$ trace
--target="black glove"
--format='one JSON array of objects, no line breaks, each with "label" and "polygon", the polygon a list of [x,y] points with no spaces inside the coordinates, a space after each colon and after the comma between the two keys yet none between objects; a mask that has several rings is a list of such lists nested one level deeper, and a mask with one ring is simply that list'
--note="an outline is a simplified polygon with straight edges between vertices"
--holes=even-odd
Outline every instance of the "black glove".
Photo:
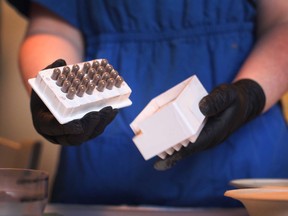
[{"label": "black glove", "polygon": [[[37,132],[48,140],[53,143],[64,145],[78,145],[101,134],[109,123],[113,120],[118,112],[117,109],[112,109],[112,107],[106,107],[98,112],[91,112],[85,115],[83,118],[74,120],[65,124],[60,124],[57,120],[45,105],[36,93],[32,89],[30,105],[32,116],[33,124]],[[45,69],[63,66],[67,64],[63,59],[58,59],[53,63],[45,68]]]},{"label": "black glove", "polygon": [[160,170],[165,170],[170,168],[176,164],[179,161],[196,152],[202,151],[213,147],[221,143],[232,133],[248,121],[260,114],[264,107],[266,99],[264,92],[259,84],[252,80],[244,79],[231,84],[224,84],[217,87],[208,95],[201,100],[199,104],[200,111],[208,118],[207,122],[195,143],[191,143],[185,148],[183,147],[179,152],[175,152],[173,155],[169,156],[163,160],[158,160],[154,165],[155,169]]}]

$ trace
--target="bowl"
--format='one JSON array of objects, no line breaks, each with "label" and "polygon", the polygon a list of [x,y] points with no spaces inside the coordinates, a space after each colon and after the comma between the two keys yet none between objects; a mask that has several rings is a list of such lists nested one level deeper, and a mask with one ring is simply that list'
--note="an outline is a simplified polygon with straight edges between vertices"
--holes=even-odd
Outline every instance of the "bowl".
[{"label": "bowl", "polygon": [[284,216],[288,215],[288,188],[286,187],[280,188],[282,187],[265,187],[261,188],[252,188],[238,189],[230,190],[226,191],[224,195],[242,202],[250,216]]},{"label": "bowl", "polygon": [[288,187],[288,179],[279,179],[267,178],[269,179],[261,178],[253,178],[251,179],[235,179],[230,181],[229,184],[237,188],[251,188],[268,187]]},{"label": "bowl", "polygon": [[48,180],[49,178],[48,173],[40,170],[24,169],[0,168],[0,215],[11,216],[41,216],[47,203],[48,197]]}]

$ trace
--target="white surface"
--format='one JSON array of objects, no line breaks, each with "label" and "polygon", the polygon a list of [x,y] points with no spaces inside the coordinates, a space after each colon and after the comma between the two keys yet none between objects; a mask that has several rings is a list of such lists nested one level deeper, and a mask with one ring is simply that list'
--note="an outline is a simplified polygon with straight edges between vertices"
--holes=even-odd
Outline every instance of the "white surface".
[{"label": "white surface", "polygon": [[266,187],[264,188],[260,188],[238,189],[227,191],[225,192],[225,196],[233,198],[243,203],[248,212],[250,216],[288,216],[288,188],[270,188]]},{"label": "white surface", "polygon": [[288,189],[288,179],[236,179],[231,181],[230,180],[230,185],[231,185],[237,188],[254,188],[271,186],[280,187],[287,187]]},{"label": "white surface", "polygon": [[195,75],[185,80],[174,87],[163,93],[150,101],[140,114],[134,119],[130,126],[135,134],[133,141],[146,161],[147,160],[157,155],[162,158],[165,158],[167,154],[171,155],[175,151],[179,151],[182,146],[186,146],[189,142],[195,142],[199,134],[205,123],[205,116],[200,111],[198,105],[199,102],[207,93],[205,89]]},{"label": "white surface", "polygon": [[[111,106],[114,108],[122,108],[131,105],[132,103],[129,97],[131,93],[131,89],[124,80],[120,88],[114,86],[112,90],[105,89],[102,93],[95,89],[91,95],[85,93],[82,97],[77,97],[75,94],[75,98],[71,100],[66,97],[67,93],[63,93],[60,87],[56,85],[56,81],[51,78],[54,68],[52,69],[47,69],[39,72],[36,78],[30,79],[29,83],[34,90],[59,122],[59,123],[63,124],[73,120],[81,118],[89,112],[94,111],[98,111],[107,106]],[[84,63],[78,63],[81,69]],[[92,65],[93,60],[87,61]],[[73,65],[68,65],[71,69]],[[62,67],[58,67],[62,72]],[[101,62],[101,59],[96,59]]]}]

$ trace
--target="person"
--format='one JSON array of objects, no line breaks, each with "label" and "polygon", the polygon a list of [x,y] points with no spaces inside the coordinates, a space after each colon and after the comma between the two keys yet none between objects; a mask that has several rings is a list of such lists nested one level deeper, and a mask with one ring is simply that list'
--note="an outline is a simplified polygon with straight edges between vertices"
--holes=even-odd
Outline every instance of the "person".
[{"label": "person", "polygon": [[[288,3],[284,0],[260,0],[255,2],[244,0],[214,0],[206,1],[180,0],[176,1],[166,0],[132,0],[112,1],[66,0],[58,1],[48,0],[18,1],[10,0],[11,4],[28,17],[29,22],[26,35],[20,49],[20,67],[27,90],[32,91],[26,81],[48,65],[49,68],[95,59],[106,58],[122,75],[132,90],[132,106],[117,110],[109,107],[63,125],[58,124],[53,116],[33,91],[31,97],[31,111],[35,128],[39,133],[52,142],[62,145],[59,165],[52,193],[52,202],[65,203],[119,205],[144,205],[204,207],[235,207],[241,204],[224,196],[224,192],[231,188],[228,181],[241,178],[288,178],[288,137],[287,128],[278,101],[288,88],[288,54]],[[201,100],[198,108],[209,118],[196,142],[191,144],[163,160],[156,158],[145,161],[132,141],[133,133],[129,125],[151,99],[184,80],[195,73],[210,94]]]}]

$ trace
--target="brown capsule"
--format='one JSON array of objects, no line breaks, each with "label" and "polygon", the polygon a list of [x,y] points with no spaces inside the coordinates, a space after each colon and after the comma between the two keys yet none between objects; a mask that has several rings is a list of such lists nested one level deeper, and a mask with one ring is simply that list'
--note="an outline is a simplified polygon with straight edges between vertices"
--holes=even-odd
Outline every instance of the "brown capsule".
[{"label": "brown capsule", "polygon": [[88,71],[88,74],[87,74],[90,79],[93,79],[93,77],[96,73],[96,69],[92,68],[91,67]]},{"label": "brown capsule", "polygon": [[77,88],[80,84],[81,82],[82,81],[77,78],[75,78],[72,83],[72,87]]},{"label": "brown capsule", "polygon": [[71,72],[75,74],[79,71],[80,68],[78,64],[74,64],[72,67]]},{"label": "brown capsule", "polygon": [[67,98],[72,100],[74,97],[76,93],[76,88],[71,86],[68,90],[68,93],[66,95]]},{"label": "brown capsule", "polygon": [[91,67],[91,64],[89,62],[85,62],[83,65],[82,71],[85,73],[87,73],[89,68]]},{"label": "brown capsule", "polygon": [[110,74],[108,72],[104,72],[101,77],[101,79],[106,81],[108,81],[106,80],[110,78]]},{"label": "brown capsule", "polygon": [[71,86],[71,82],[67,80],[66,79],[63,83],[62,88],[61,86],[61,91],[65,93],[67,93],[70,86]]},{"label": "brown capsule", "polygon": [[67,80],[71,82],[73,81],[76,76],[75,75],[75,74],[70,72],[67,77]]},{"label": "brown capsule", "polygon": [[87,94],[92,95],[93,92],[96,86],[94,83],[90,82],[91,83],[88,83],[86,91]]},{"label": "brown capsule", "polygon": [[87,86],[87,84],[88,84],[90,80],[88,76],[85,76],[82,80],[81,85]]},{"label": "brown capsule", "polygon": [[108,60],[106,59],[102,59],[100,65],[104,67],[104,69],[107,64],[108,64]]},{"label": "brown capsule", "polygon": [[77,91],[76,95],[80,97],[82,97],[84,94],[86,90],[86,87],[84,85],[80,85],[77,89]]},{"label": "brown capsule", "polygon": [[67,78],[68,73],[69,75],[70,69],[68,66],[64,66],[66,67],[63,67],[62,74],[64,74]]},{"label": "brown capsule", "polygon": [[51,74],[51,79],[56,80],[57,80],[59,75],[60,75],[61,71],[59,68],[55,68],[53,71],[52,76]]},{"label": "brown capsule", "polygon": [[122,77],[118,75],[115,80],[115,86],[118,88],[120,88],[122,83],[124,82],[122,81],[124,81]]},{"label": "brown capsule", "polygon": [[92,69],[93,67],[96,71],[100,65],[99,61],[95,60],[92,62]]},{"label": "brown capsule", "polygon": [[106,86],[106,81],[104,80],[100,80],[98,83],[97,90],[101,92],[103,92]]},{"label": "brown capsule", "polygon": [[67,77],[63,74],[60,74],[58,77],[57,82],[56,80],[56,84],[59,86],[62,86],[63,83],[66,78]]},{"label": "brown capsule", "polygon": [[97,73],[101,75],[102,77],[102,75],[105,71],[104,67],[100,66],[99,66],[97,70]]},{"label": "brown capsule", "polygon": [[110,73],[113,69],[113,66],[109,64],[108,63],[105,67],[105,71]]},{"label": "brown capsule", "polygon": [[110,77],[107,81],[106,88],[110,90],[112,90],[112,89],[115,84],[115,79],[111,78]]},{"label": "brown capsule", "polygon": [[77,78],[81,80],[83,79],[81,78],[83,78],[85,74],[84,71],[81,70],[77,72],[76,77]]},{"label": "brown capsule", "polygon": [[119,74],[118,71],[117,71],[113,69],[110,73],[110,77],[115,79]]},{"label": "brown capsule", "polygon": [[98,85],[98,83],[101,79],[101,78],[100,74],[95,74],[92,80],[92,83],[95,83],[93,84]]}]

